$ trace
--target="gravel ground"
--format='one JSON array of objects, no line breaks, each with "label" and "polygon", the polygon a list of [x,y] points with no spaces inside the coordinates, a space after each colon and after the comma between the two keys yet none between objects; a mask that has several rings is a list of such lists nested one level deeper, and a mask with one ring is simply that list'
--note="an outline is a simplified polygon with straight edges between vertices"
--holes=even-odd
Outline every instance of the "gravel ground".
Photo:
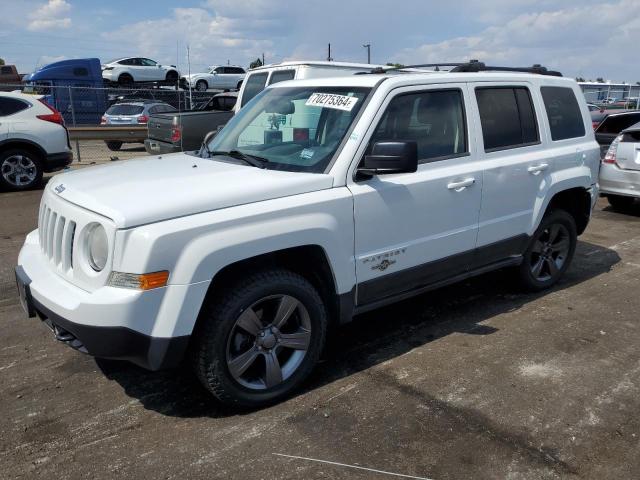
[{"label": "gravel ground", "polygon": [[323,361],[298,395],[273,407],[257,411],[232,411],[217,406],[198,385],[187,368],[153,374],[125,363],[92,359],[58,343],[38,320],[26,318],[16,300],[12,272],[24,235],[35,227],[40,191],[0,194],[0,351],[0,478],[74,478],[374,479],[399,478],[470,479],[640,478],[640,297],[635,296],[640,279],[640,211],[617,214],[600,201],[587,232],[581,238],[573,265],[556,289],[535,295],[518,293],[506,272],[497,272],[455,285],[359,317],[334,335]]}]

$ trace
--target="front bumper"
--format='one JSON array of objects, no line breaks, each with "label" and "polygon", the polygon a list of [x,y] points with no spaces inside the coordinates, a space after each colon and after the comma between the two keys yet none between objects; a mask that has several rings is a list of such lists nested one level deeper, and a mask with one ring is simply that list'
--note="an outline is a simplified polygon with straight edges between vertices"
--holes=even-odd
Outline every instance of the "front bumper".
[{"label": "front bumper", "polygon": [[608,164],[602,163],[599,177],[600,189],[600,193],[606,196],[607,194],[640,197],[640,171],[620,169],[616,164]]},{"label": "front bumper", "polygon": [[[173,285],[144,292],[140,291],[105,286],[90,292],[77,287],[51,270],[48,260],[41,253],[36,231],[29,234],[19,256],[16,278],[26,304],[25,309],[30,317],[37,316],[53,330],[57,339],[78,350],[97,357],[129,361],[149,370],[157,370],[176,366],[181,362],[189,341],[191,329],[197,313],[194,300],[204,295],[205,284]],[[189,325],[180,325],[180,319],[188,319]]]}]

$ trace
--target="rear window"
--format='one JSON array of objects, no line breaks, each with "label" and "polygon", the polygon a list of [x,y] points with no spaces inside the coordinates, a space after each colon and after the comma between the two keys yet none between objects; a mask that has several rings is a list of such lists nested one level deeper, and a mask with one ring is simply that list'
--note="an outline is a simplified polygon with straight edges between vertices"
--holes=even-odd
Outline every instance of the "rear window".
[{"label": "rear window", "polygon": [[143,106],[137,105],[122,104],[120,105],[114,105],[109,108],[106,113],[109,115],[134,115],[141,114],[144,110]]},{"label": "rear window", "polygon": [[556,141],[565,139],[581,137],[585,135],[585,129],[583,120],[577,100],[572,89],[564,87],[541,87],[541,92],[549,123],[552,140]]},{"label": "rear window", "polygon": [[0,115],[2,117],[11,115],[23,110],[27,109],[30,105],[25,102],[14,98],[4,97],[0,97]]},{"label": "rear window", "polygon": [[244,89],[241,107],[245,105],[253,98],[265,88],[268,72],[263,72],[261,73],[257,73],[250,75],[246,81],[245,89]]},{"label": "rear window", "polygon": [[529,90],[524,87],[488,87],[475,89],[480,115],[485,150],[487,152],[530,145],[539,142],[536,118]]},{"label": "rear window", "polygon": [[632,113],[634,114],[611,115],[607,116],[597,129],[597,133],[619,134],[623,130],[631,126],[640,121],[640,113]]},{"label": "rear window", "polygon": [[13,70],[12,67],[8,66],[4,66],[0,67],[0,73],[4,75],[13,74]]},{"label": "rear window", "polygon": [[269,82],[270,85],[284,81],[290,80],[294,79],[295,75],[295,70],[282,70],[278,71],[274,71],[271,75]]}]

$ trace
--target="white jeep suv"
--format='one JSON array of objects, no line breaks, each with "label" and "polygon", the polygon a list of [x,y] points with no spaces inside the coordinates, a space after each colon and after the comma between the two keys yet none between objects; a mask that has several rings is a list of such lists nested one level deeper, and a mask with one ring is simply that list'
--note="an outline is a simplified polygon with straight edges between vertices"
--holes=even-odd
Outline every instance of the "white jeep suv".
[{"label": "white jeep suv", "polygon": [[200,91],[205,91],[209,89],[240,89],[246,73],[242,67],[236,66],[214,66],[209,67],[208,72],[194,73],[189,75],[185,75],[180,78],[180,84],[182,88],[186,89],[190,87]]},{"label": "white jeep suv", "polygon": [[329,325],[350,321],[353,315],[497,268],[512,267],[525,287],[535,290],[551,287],[569,267],[578,237],[585,229],[598,194],[599,153],[586,103],[575,80],[550,75],[488,71],[477,64],[472,71],[380,73],[277,83],[256,96],[196,155],[181,153],[64,173],[49,182],[41,202],[38,229],[28,234],[15,271],[25,311],[46,321],[60,341],[94,356],[125,359],[153,370],[178,364],[187,352],[203,385],[222,402],[248,406],[261,406],[285,397],[307,377],[321,354]]}]

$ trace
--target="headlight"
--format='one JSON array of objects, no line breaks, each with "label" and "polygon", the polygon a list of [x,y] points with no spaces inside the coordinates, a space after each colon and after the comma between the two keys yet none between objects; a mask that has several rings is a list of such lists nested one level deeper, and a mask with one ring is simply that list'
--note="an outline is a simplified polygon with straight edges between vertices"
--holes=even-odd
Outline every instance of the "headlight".
[{"label": "headlight", "polygon": [[90,231],[87,238],[88,252],[88,257],[90,265],[95,271],[100,272],[105,268],[108,257],[108,241],[106,232],[103,226],[99,224],[95,224]]}]

